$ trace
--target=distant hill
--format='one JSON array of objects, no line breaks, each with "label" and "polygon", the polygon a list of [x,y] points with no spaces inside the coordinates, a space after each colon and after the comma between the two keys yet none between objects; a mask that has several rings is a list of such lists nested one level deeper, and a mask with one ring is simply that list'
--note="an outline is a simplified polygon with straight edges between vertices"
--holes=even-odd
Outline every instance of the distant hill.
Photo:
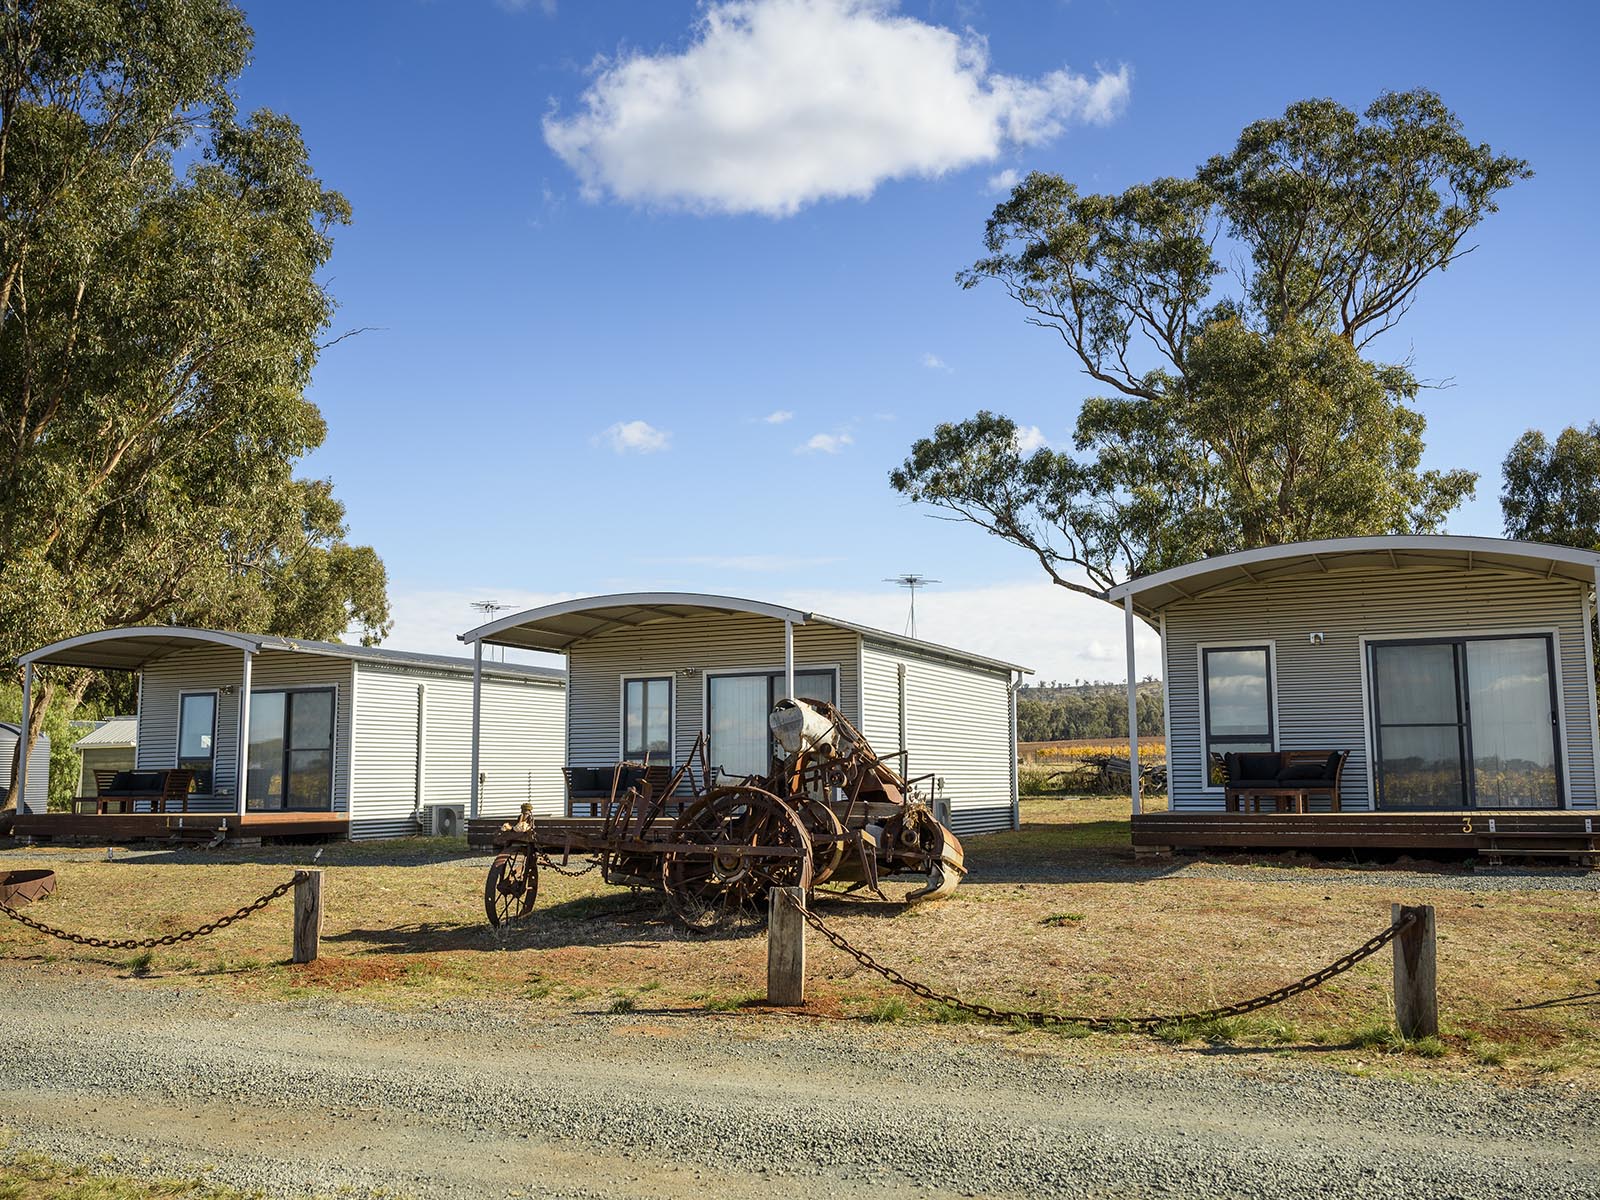
[{"label": "distant hill", "polygon": [[[1121,682],[1076,681],[1071,683],[1041,683],[1024,686],[1018,690],[1018,737],[1020,741],[1034,741],[1127,736],[1127,702],[1125,686]],[[1139,732],[1143,735],[1164,734],[1162,681],[1147,678],[1138,685]]]}]

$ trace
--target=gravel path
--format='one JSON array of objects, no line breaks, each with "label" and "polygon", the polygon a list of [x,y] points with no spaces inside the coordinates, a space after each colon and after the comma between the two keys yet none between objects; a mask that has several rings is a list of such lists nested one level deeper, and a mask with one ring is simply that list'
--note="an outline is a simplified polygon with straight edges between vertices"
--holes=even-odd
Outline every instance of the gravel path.
[{"label": "gravel path", "polygon": [[1517,1195],[1600,1197],[1600,1095],[1570,1082],[1513,1091],[1475,1082],[1364,1080],[1249,1055],[1187,1062],[1109,1054],[1073,1062],[999,1030],[932,1036],[912,1028],[761,1018],[637,1013],[544,1020],[473,1002],[410,1014],[331,1002],[255,1004],[153,982],[105,981],[0,963],[0,1112],[19,1146],[141,1174],[205,1170],[217,1179],[286,1196],[351,1188],[449,1199],[515,1195],[627,1198],[719,1195],[741,1200],[784,1196],[995,1196],[1500,1197]]}]

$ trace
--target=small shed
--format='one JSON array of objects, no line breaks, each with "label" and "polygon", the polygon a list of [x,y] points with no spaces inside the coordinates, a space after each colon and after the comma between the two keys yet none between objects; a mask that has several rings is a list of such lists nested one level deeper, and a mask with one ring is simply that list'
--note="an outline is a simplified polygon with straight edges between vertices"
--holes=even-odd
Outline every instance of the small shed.
[{"label": "small shed", "polygon": [[80,765],[77,795],[85,797],[97,796],[96,772],[133,770],[136,766],[137,716],[111,718],[96,723],[94,729],[73,744],[80,757]]},{"label": "small shed", "polygon": [[[1571,828],[1581,837],[1594,833],[1600,747],[1592,625],[1600,552],[1484,537],[1398,535],[1293,543],[1222,555],[1132,580],[1105,593],[1125,608],[1131,677],[1134,621],[1142,619],[1160,630],[1164,682],[1171,814],[1224,814],[1229,805],[1218,759],[1228,752],[1284,755],[1285,773],[1293,751],[1347,754],[1337,794],[1306,797],[1312,809],[1276,823],[1305,830],[1363,819],[1368,826],[1472,834],[1481,828],[1505,839],[1512,828]],[[1251,822],[1228,815],[1235,834]]]},{"label": "small shed", "polygon": [[[557,669],[510,663],[473,664],[472,660],[392,649],[179,627],[140,627],[102,631],[65,640],[21,656],[26,673],[45,663],[135,672],[138,677],[135,768],[142,773],[176,769],[194,772],[193,790],[180,804],[183,815],[228,815],[230,834],[248,830],[250,836],[347,835],[358,838],[459,831],[473,790],[481,790],[486,812],[514,814],[522,802],[549,803],[563,794],[565,676]],[[485,735],[475,780],[469,749],[475,695],[480,696]],[[171,804],[134,806],[127,820],[172,820]],[[113,813],[92,812],[73,819],[112,821]],[[28,827],[26,833],[51,837],[51,829]]]},{"label": "small shed", "polygon": [[[19,799],[18,813],[46,813],[48,805],[51,744],[48,734],[41,733],[35,741],[24,774],[24,793]],[[17,744],[21,734],[20,726],[8,723],[0,723],[0,792],[8,792],[11,785]]]},{"label": "small shed", "polygon": [[[564,654],[567,664],[566,742],[570,767],[607,767],[624,760],[673,766],[684,761],[702,732],[708,740],[707,762],[729,776],[766,773],[772,752],[767,718],[776,700],[796,696],[835,702],[881,755],[905,750],[904,774],[933,777],[927,788],[962,836],[1014,828],[1018,825],[1015,737],[1015,689],[1026,667],[782,605],[718,595],[667,592],[603,595],[557,603],[500,618],[461,635],[486,672],[485,644]],[[535,809],[546,816],[564,812],[560,805]]]}]

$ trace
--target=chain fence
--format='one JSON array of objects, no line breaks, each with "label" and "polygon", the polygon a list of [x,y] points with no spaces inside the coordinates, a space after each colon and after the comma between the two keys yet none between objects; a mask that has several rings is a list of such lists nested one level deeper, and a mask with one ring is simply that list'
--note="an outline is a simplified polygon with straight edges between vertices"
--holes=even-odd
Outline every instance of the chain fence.
[{"label": "chain fence", "polygon": [[559,875],[575,878],[588,874],[601,865],[598,859],[591,861],[587,866],[576,870],[565,867],[557,863],[549,855],[541,853],[538,857],[538,861],[541,867],[552,871]]},{"label": "chain fence", "polygon": [[175,945],[214,933],[252,915],[287,893],[295,886],[302,873],[298,872],[288,880],[232,913],[183,932],[140,939],[123,939],[103,938],[57,929],[8,906],[0,904],[0,913],[12,920],[47,936],[87,947],[120,950],[148,949]]},{"label": "chain fence", "polygon": [[1010,1010],[965,1000],[912,979],[849,942],[806,905],[785,891],[782,898],[796,908],[806,923],[832,945],[890,983],[928,1001],[948,1006],[984,1020],[1020,1022],[1037,1026],[1073,1026],[1112,1031],[1148,1030],[1179,1024],[1217,1020],[1256,1012],[1310,991],[1348,971],[1389,944],[1418,918],[1409,912],[1353,950],[1299,980],[1250,999],[1207,1009],[1178,1013],[1129,1016],[1072,1014],[1029,1010]]}]

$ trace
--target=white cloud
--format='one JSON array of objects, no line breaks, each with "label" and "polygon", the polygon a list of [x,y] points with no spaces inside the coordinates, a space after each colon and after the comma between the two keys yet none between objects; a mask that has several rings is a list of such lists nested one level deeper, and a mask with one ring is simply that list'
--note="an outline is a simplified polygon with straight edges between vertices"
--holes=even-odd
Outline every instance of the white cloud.
[{"label": "white cloud", "polygon": [[992,193],[1010,193],[1021,179],[1020,173],[1015,168],[1007,168],[989,177],[986,183],[987,189]]},{"label": "white cloud", "polygon": [[647,454],[667,450],[670,446],[672,433],[657,428],[642,420],[614,423],[595,438],[597,444],[607,445],[618,454],[634,453]]},{"label": "white cloud", "polygon": [[1049,439],[1038,426],[1034,425],[1017,427],[1014,440],[1017,451],[1022,454],[1027,454],[1050,445]]},{"label": "white cloud", "polygon": [[783,217],[821,199],[868,196],[886,179],[933,176],[997,158],[1005,147],[1050,142],[1072,121],[1105,122],[1119,113],[1129,93],[1128,68],[1087,77],[1063,68],[1030,80],[992,72],[986,41],[898,13],[894,0],[714,0],[701,12],[687,48],[602,58],[575,114],[547,114],[542,126],[547,144],[579,176],[586,195],[711,213],[755,213]]},{"label": "white cloud", "polygon": [[952,373],[953,369],[939,356],[928,351],[921,356],[921,364],[926,368],[947,373]]},{"label": "white cloud", "polygon": [[795,415],[792,411],[779,409],[774,411],[761,419],[766,423],[775,425],[785,423],[791,420]]},{"label": "white cloud", "polygon": [[796,449],[796,453],[817,453],[838,454],[846,447],[853,444],[853,437],[848,431],[836,433],[817,433]]},{"label": "white cloud", "polygon": [[[1116,607],[1042,581],[1022,580],[966,588],[935,586],[917,594],[917,637],[1033,668],[1033,679],[1122,681],[1126,676],[1123,615]],[[908,605],[905,593],[886,586],[883,590],[786,591],[768,599],[894,632],[904,632]],[[1136,669],[1140,677],[1161,675],[1159,634],[1141,621],[1135,623]]]}]

